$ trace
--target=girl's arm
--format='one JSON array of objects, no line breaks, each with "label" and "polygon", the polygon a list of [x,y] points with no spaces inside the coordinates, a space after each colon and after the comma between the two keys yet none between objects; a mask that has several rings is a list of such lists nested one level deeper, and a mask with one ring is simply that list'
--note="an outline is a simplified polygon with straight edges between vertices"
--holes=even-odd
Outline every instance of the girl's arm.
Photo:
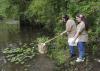
[{"label": "girl's arm", "polygon": [[71,32],[72,26],[72,25],[70,21],[66,23],[66,30],[60,34],[62,35],[66,33],[69,34],[70,30]]},{"label": "girl's arm", "polygon": [[73,43],[74,42],[75,42],[78,37],[80,33],[81,32],[77,31],[74,37]]},{"label": "girl's arm", "polygon": [[80,22],[80,26],[75,35],[74,38],[73,42],[75,42],[78,37],[85,27],[85,25],[83,22],[81,24]]}]

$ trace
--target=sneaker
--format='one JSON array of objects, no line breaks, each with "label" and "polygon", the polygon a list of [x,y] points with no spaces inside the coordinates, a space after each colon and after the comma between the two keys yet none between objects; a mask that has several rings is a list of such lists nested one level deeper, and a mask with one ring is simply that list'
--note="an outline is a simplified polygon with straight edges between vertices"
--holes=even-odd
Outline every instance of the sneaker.
[{"label": "sneaker", "polygon": [[84,62],[84,59],[77,58],[76,62]]},{"label": "sneaker", "polygon": [[[85,60],[85,56],[84,58],[81,60]],[[78,56],[77,60],[80,59]]]}]

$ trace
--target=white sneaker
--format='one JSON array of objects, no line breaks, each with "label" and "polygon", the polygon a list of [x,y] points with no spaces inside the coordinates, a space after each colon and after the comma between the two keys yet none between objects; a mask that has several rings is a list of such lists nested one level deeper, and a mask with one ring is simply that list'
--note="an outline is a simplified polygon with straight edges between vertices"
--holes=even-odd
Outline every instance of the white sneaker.
[{"label": "white sneaker", "polygon": [[[84,58],[81,60],[85,60],[85,56]],[[80,59],[78,56],[77,60]]]},{"label": "white sneaker", "polygon": [[76,62],[84,62],[84,59],[77,58]]}]

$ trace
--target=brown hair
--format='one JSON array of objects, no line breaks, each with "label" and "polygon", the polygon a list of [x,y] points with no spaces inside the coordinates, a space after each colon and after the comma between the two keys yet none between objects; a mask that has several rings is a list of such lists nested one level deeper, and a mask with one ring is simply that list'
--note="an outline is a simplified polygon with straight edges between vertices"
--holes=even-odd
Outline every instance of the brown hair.
[{"label": "brown hair", "polygon": [[68,15],[64,15],[65,16],[61,17],[65,19],[66,22],[69,18],[69,16]]},{"label": "brown hair", "polygon": [[81,14],[77,14],[76,17],[82,18],[81,19],[85,24],[85,29],[88,30],[89,26],[88,22],[87,21],[85,16]]}]

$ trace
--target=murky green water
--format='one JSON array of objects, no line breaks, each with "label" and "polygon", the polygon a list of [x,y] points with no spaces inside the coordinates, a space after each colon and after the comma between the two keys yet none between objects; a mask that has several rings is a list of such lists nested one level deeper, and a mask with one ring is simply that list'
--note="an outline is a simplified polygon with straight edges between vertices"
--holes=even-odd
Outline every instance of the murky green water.
[{"label": "murky green water", "polygon": [[28,43],[34,40],[35,40],[35,39],[39,33],[37,33],[37,30],[32,30],[29,26],[28,29],[26,28],[28,30],[25,30],[21,31],[19,25],[19,23],[14,24],[8,23],[0,23],[0,71],[53,71],[54,67],[53,61],[49,59],[46,55],[40,55],[36,56],[36,58],[30,61],[27,61],[29,62],[25,65],[15,65],[7,62],[2,52],[3,49],[10,46],[11,47],[17,47],[17,44],[22,43]]}]

